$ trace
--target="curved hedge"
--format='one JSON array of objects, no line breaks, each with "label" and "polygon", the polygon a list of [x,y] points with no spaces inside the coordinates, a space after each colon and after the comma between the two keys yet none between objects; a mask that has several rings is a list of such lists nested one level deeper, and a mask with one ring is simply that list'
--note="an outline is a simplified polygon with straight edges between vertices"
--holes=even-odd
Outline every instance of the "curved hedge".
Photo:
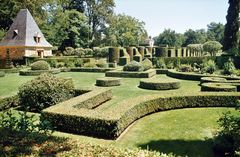
[{"label": "curved hedge", "polygon": [[109,87],[112,86],[117,86],[121,85],[121,80],[123,79],[120,78],[108,77],[105,77],[101,78],[97,78],[96,83],[97,86]]},{"label": "curved hedge", "polygon": [[212,91],[221,92],[219,91],[224,92],[237,92],[237,87],[231,84],[225,83],[204,83],[202,84],[201,85],[201,91]]},{"label": "curved hedge", "polygon": [[38,60],[40,61],[37,61],[31,64],[30,67],[31,65],[31,70],[35,71],[36,70],[50,70],[50,66],[48,62],[42,60]]},{"label": "curved hedge", "polygon": [[156,70],[152,69],[150,69],[150,70],[138,72],[133,72],[116,70],[112,71],[107,71],[105,74],[106,77],[118,77],[133,78],[149,78],[155,75],[156,75]]},{"label": "curved hedge", "polygon": [[226,82],[227,80],[225,78],[215,77],[202,77],[200,81],[200,84],[209,82],[218,83]]},{"label": "curved hedge", "polygon": [[157,94],[153,95],[148,95],[137,97],[131,99],[125,100],[105,110],[97,108],[93,109],[79,108],[78,109],[73,107],[77,102],[70,99],[68,102],[58,104],[47,109],[43,110],[43,116],[49,120],[56,129],[62,131],[86,135],[91,136],[104,138],[111,139],[115,139],[132,123],[138,119],[146,115],[157,112],[162,111],[174,109],[186,108],[193,107],[231,107],[235,106],[240,98],[240,93],[232,93],[200,92],[195,93],[181,93],[178,95],[161,95]]},{"label": "curved hedge", "polygon": [[62,71],[60,69],[56,69],[44,70],[32,70],[28,69],[26,70],[25,68],[24,70],[20,70],[19,73],[19,75],[28,76],[35,76],[39,75],[43,73],[47,73],[56,74],[60,73]]},{"label": "curved hedge", "polygon": [[180,88],[180,81],[177,81],[179,80],[168,78],[170,79],[161,79],[152,78],[148,79],[144,79],[140,80],[140,84],[139,87],[144,89],[161,90],[165,90],[176,89]]},{"label": "curved hedge", "polygon": [[236,80],[240,80],[240,77],[233,77],[220,75],[216,75],[202,74],[193,73],[185,72],[180,72],[173,70],[168,70],[167,76],[169,76],[175,78],[181,79],[190,80],[200,81],[202,77],[217,77],[226,78],[228,80],[232,80],[230,81]]}]

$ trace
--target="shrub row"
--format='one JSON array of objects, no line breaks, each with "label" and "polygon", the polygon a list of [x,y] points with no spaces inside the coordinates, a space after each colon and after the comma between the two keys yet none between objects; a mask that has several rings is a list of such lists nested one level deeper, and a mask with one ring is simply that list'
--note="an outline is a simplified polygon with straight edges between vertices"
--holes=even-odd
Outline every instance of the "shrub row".
[{"label": "shrub row", "polygon": [[71,68],[70,71],[75,72],[96,72],[103,73],[109,71],[115,70],[115,68]]},{"label": "shrub row", "polygon": [[60,73],[62,71],[60,69],[56,69],[44,70],[37,70],[23,69],[25,70],[20,70],[19,73],[20,75],[27,76],[35,76],[39,75],[43,73],[47,73],[56,74]]},{"label": "shrub row", "polygon": [[164,79],[149,78],[151,79],[146,79],[140,80],[140,84],[139,87],[144,89],[161,90],[165,90],[176,89],[180,88],[180,81],[174,79],[170,79],[162,80]]},{"label": "shrub row", "polygon": [[192,73],[184,72],[178,72],[174,70],[168,70],[167,75],[168,76],[175,78],[181,79],[190,80],[200,81],[202,77],[219,77],[224,78],[228,80],[233,80],[231,81],[235,80],[238,81],[236,80],[240,80],[240,77],[234,77],[221,75],[217,75],[203,74]]},{"label": "shrub row", "polygon": [[[235,106],[237,102],[240,97],[240,93],[214,93],[209,92],[205,93],[181,93],[181,95],[149,95],[138,97],[123,101],[113,106],[107,110],[96,109],[94,110],[79,108],[74,107],[83,101],[82,98],[75,98],[51,107],[43,111],[44,117],[48,119],[57,129],[62,131],[86,135],[91,136],[111,139],[115,139],[132,123],[138,119],[148,114],[160,111],[192,107],[230,107]],[[83,100],[92,99],[89,95],[91,95],[91,92],[89,92],[87,98]],[[86,97],[85,95],[79,97]],[[92,102],[89,100],[89,104]]]},{"label": "shrub row", "polygon": [[12,107],[16,107],[19,106],[19,99],[17,95],[13,95],[15,96],[12,96],[4,98],[0,98],[0,111],[6,110]]},{"label": "shrub row", "polygon": [[202,84],[201,85],[201,91],[209,91],[224,92],[237,92],[237,87],[231,84],[225,83],[204,83]]},{"label": "shrub row", "polygon": [[218,83],[217,82],[219,83],[222,82],[226,82],[227,80],[225,78],[213,77],[202,77],[200,81],[200,84],[210,82]]},{"label": "shrub row", "polygon": [[119,78],[114,78],[108,77],[104,77],[102,78],[97,78],[96,83],[97,86],[109,87],[112,86],[117,86],[121,85],[121,80],[123,79]]},{"label": "shrub row", "polygon": [[105,73],[105,76],[108,77],[118,77],[133,78],[149,78],[155,75],[156,75],[156,70],[152,69],[149,70],[141,72],[135,72],[119,71],[117,70],[113,71],[109,71]]}]

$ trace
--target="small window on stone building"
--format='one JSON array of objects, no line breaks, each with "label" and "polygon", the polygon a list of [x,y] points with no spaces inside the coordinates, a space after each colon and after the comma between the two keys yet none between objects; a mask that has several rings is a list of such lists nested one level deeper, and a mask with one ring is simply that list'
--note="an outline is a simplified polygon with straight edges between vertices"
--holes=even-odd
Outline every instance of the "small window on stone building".
[{"label": "small window on stone building", "polygon": [[18,34],[18,30],[17,29],[13,31],[13,40]]},{"label": "small window on stone building", "polygon": [[41,36],[39,32],[38,32],[34,35],[34,39],[36,43],[40,43],[41,39]]}]

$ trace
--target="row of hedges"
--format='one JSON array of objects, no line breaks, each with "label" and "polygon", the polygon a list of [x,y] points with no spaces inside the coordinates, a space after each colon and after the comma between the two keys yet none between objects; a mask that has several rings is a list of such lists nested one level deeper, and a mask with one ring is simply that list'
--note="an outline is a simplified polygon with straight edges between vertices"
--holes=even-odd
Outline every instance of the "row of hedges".
[{"label": "row of hedges", "polygon": [[25,76],[37,76],[43,73],[57,74],[61,72],[61,70],[60,69],[56,69],[44,70],[37,70],[23,69],[25,70],[20,70],[19,73],[20,75]]},{"label": "row of hedges", "polygon": [[230,107],[235,106],[237,102],[240,97],[240,93],[210,93],[186,93],[179,95],[150,95],[138,97],[123,101],[113,106],[107,110],[95,109],[95,110],[79,108],[79,109],[72,107],[77,105],[76,101],[68,100],[72,102],[62,103],[47,109],[43,110],[44,117],[48,119],[57,129],[62,131],[86,135],[91,136],[104,138],[111,139],[115,139],[132,123],[138,119],[148,114],[160,111],[192,107]]},{"label": "row of hedges", "polygon": [[115,70],[115,68],[86,68],[82,67],[84,68],[71,68],[70,71],[73,72],[96,72],[103,73],[109,71]]},{"label": "row of hedges", "polygon": [[107,71],[105,74],[106,77],[118,77],[133,78],[149,78],[155,75],[156,75],[156,70],[152,69],[149,70],[140,72],[135,72],[121,71],[117,70],[113,71]]},{"label": "row of hedges", "polygon": [[187,80],[191,80],[200,81],[202,77],[217,77],[226,78],[224,79],[230,80],[234,82],[236,79],[236,81],[240,80],[240,77],[222,76],[224,75],[213,75],[207,74],[209,75],[203,74],[192,73],[184,72],[180,72],[173,70],[168,70],[167,75],[168,76],[175,78]]}]

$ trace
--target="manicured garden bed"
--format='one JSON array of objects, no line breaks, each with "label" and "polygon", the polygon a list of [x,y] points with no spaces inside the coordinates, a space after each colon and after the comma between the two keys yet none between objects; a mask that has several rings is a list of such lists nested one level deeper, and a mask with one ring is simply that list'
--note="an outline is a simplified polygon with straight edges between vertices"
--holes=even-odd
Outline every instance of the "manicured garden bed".
[{"label": "manicured garden bed", "polygon": [[106,72],[105,75],[107,77],[118,77],[133,78],[150,78],[155,75],[156,75],[156,70],[152,69],[149,70],[141,72],[136,72],[120,71],[121,70],[110,71]]}]

